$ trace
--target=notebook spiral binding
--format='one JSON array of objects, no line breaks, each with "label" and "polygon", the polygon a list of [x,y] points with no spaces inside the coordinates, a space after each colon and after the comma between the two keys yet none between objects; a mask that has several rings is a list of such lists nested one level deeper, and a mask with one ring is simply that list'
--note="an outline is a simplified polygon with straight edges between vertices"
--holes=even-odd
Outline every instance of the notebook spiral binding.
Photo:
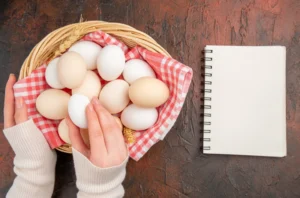
[{"label": "notebook spiral binding", "polygon": [[[204,88],[202,91],[202,92],[204,95],[202,99],[204,101],[204,105],[201,106],[202,109],[204,109],[204,113],[200,116],[204,117],[204,121],[202,122],[203,126],[203,130],[201,130],[201,133],[206,134],[210,134],[211,132],[211,130],[204,126],[210,126],[212,123],[206,119],[212,116],[210,112],[209,114],[207,111],[212,108],[210,104],[209,106],[209,101],[213,100],[211,99],[213,98],[209,96],[212,91],[213,90],[208,87],[213,84],[210,78],[212,77],[212,70],[213,66],[207,62],[213,61],[213,58],[208,56],[210,55],[209,54],[213,53],[213,50],[211,50],[205,49],[204,51],[203,49],[204,57],[202,60],[204,62],[203,66],[205,71],[203,76],[204,78]],[[212,139],[207,137],[203,136],[205,137],[202,140],[205,142],[210,142],[211,140]],[[211,147],[209,146],[203,146],[203,150],[211,150]]]}]

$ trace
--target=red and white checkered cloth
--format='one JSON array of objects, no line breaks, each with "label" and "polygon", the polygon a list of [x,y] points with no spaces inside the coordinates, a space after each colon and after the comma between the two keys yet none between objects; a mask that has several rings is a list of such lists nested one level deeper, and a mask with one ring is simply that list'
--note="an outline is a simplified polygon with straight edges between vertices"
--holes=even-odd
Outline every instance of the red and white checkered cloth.
[{"label": "red and white checkered cloth", "polygon": [[[143,59],[152,67],[157,75],[157,78],[166,83],[170,90],[170,96],[168,100],[165,104],[158,108],[159,114],[158,120],[154,126],[143,132],[135,132],[136,142],[129,146],[130,157],[137,161],[157,142],[164,138],[174,124],[179,114],[184,103],[187,92],[192,79],[192,69],[189,67],[173,59],[160,54],[151,52],[139,46],[129,50],[127,46],[113,37],[99,30],[83,37],[83,40],[93,41],[103,47],[104,46],[110,44],[117,45],[122,48],[126,56],[126,60],[134,59],[138,58]],[[14,86],[15,97],[19,97],[22,96],[28,106],[28,112],[29,118],[32,118],[36,125],[41,130],[52,149],[60,146],[65,143],[60,138],[57,131],[57,128],[59,121],[49,120],[41,116],[37,111],[35,107],[35,101],[39,94],[43,91],[50,88],[47,84],[45,78],[46,63],[34,71],[27,77],[17,82]]]}]

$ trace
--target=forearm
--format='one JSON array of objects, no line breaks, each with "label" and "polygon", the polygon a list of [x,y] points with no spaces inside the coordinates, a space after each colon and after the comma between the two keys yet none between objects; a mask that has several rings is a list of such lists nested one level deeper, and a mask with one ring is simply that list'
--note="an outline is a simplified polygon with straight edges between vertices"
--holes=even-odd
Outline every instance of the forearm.
[{"label": "forearm", "polygon": [[78,194],[78,198],[97,198],[101,197],[110,198],[118,198],[124,196],[124,189],[122,183],[125,177],[126,173],[126,165],[128,160],[128,156],[120,165],[108,168],[100,168],[94,165],[84,156],[75,149],[73,147],[73,154],[76,173],[77,179],[77,186],[79,190]]},{"label": "forearm", "polygon": [[43,135],[35,125],[32,120],[30,120],[23,123],[10,128],[4,130],[4,133],[14,151],[16,155],[14,159],[14,171],[17,176],[14,181],[14,182],[7,195],[8,198],[22,197],[23,198],[36,198],[44,197],[43,198],[51,197],[54,187],[55,173],[56,155],[55,151],[51,150]]}]

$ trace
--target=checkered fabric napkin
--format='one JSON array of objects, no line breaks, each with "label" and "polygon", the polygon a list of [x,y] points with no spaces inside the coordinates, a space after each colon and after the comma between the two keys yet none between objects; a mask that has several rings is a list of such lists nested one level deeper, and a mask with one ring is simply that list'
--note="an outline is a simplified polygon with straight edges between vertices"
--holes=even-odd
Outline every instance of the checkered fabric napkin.
[{"label": "checkered fabric napkin", "polygon": [[[170,90],[170,96],[167,102],[158,108],[159,114],[159,118],[155,125],[145,131],[139,131],[135,132],[136,142],[130,145],[129,146],[130,157],[137,161],[157,142],[164,138],[174,124],[184,103],[187,92],[192,79],[193,72],[191,68],[173,59],[157,53],[151,52],[139,46],[130,49],[124,44],[113,37],[99,30],[85,35],[82,40],[92,41],[98,44],[102,47],[109,44],[117,45],[122,48],[126,56],[126,60],[135,59],[137,58],[145,60],[153,69],[156,72],[157,78],[166,83]],[[60,146],[65,143],[58,136],[57,128],[59,121],[49,120],[41,116],[37,111],[35,107],[35,101],[39,94],[43,91],[50,88],[47,84],[45,78],[45,73],[46,63],[34,71],[27,77],[17,82],[14,86],[15,97],[23,97],[28,107],[29,118],[32,118],[36,125],[41,130],[52,149]]]},{"label": "checkered fabric napkin", "polygon": [[31,118],[44,135],[52,149],[58,147],[64,143],[60,138],[57,132],[57,128],[60,121],[49,120],[40,115],[37,111],[35,105],[36,99],[42,91],[50,88],[50,86],[46,84],[45,75],[46,65],[44,64],[37,69],[32,72],[29,76],[19,81],[15,84],[13,88],[15,97],[23,97],[28,108],[28,117]]}]

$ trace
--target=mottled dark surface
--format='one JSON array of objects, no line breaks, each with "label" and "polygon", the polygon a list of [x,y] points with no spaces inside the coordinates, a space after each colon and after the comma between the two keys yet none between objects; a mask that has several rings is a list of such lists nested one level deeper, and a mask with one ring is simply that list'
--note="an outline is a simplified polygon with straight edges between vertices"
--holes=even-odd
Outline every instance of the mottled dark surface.
[{"label": "mottled dark surface", "polygon": [[[86,20],[97,20],[114,21],[128,24],[149,34],[168,50],[171,55],[182,62],[192,67],[194,71],[194,78],[185,104],[176,124],[164,140],[156,145],[138,162],[130,161],[127,168],[128,172],[124,184],[126,191],[126,197],[284,197],[300,197],[300,46],[300,0],[138,0],[39,0],[0,0],[0,109],[2,109],[5,83],[10,72],[17,74],[23,61],[35,44],[47,34],[59,27],[78,21],[81,13]],[[206,44],[251,45],[283,45],[287,47],[287,128],[288,156],[282,159],[258,157],[203,155],[200,149],[200,97],[201,72],[200,67],[201,51]],[[58,153],[57,180],[53,197],[75,197],[76,192],[74,171],[71,156],[66,154]],[[0,197],[4,196],[12,183],[14,176],[12,169],[13,153],[2,134],[0,134]],[[0,114],[0,123],[4,119]]]}]

